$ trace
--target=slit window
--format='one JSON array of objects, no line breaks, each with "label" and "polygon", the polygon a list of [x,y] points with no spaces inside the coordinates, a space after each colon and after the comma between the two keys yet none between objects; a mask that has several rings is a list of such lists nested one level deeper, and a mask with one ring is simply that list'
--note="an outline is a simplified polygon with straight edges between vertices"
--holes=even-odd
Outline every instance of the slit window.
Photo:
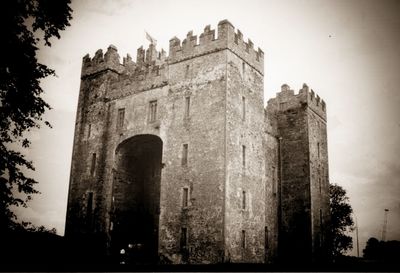
[{"label": "slit window", "polygon": [[185,116],[186,118],[189,117],[190,113],[190,96],[186,96],[188,97],[185,97]]},{"label": "slit window", "polygon": [[184,208],[188,207],[189,193],[189,189],[185,187],[186,188],[183,188],[182,206]]},{"label": "slit window", "polygon": [[188,161],[188,144],[183,144],[182,157],[182,166],[186,166]]},{"label": "slit window", "polygon": [[155,99],[154,101],[150,101],[149,106],[149,120],[150,122],[154,122],[157,118],[157,102]]},{"label": "slit window", "polygon": [[186,65],[185,74],[185,78],[188,78],[189,76],[189,72],[190,66],[188,65]]},{"label": "slit window", "polygon": [[244,122],[246,115],[246,99],[243,95],[242,97],[242,119]]},{"label": "slit window", "polygon": [[246,191],[242,191],[242,209],[246,209]]},{"label": "slit window", "polygon": [[244,250],[246,247],[246,231],[244,230],[242,230],[241,239],[241,245]]},{"label": "slit window", "polygon": [[182,227],[184,228],[181,228],[181,237],[180,244],[181,250],[186,250],[187,248],[188,236],[188,232],[186,227]]},{"label": "slit window", "polygon": [[245,167],[246,165],[246,146],[244,145],[242,145],[242,166]]},{"label": "slit window", "polygon": [[89,124],[88,127],[88,138],[90,138],[91,134],[91,124]]},{"label": "slit window", "polygon": [[318,141],[317,146],[318,158],[320,158],[320,144]]},{"label": "slit window", "polygon": [[122,129],[124,125],[125,109],[123,108],[119,109],[118,110],[118,114],[117,129]]},{"label": "slit window", "polygon": [[242,62],[242,71],[244,77],[245,69],[245,64],[246,63]]},{"label": "slit window", "polygon": [[96,166],[96,153],[93,153],[92,156],[91,166],[90,173],[92,175],[94,174]]}]

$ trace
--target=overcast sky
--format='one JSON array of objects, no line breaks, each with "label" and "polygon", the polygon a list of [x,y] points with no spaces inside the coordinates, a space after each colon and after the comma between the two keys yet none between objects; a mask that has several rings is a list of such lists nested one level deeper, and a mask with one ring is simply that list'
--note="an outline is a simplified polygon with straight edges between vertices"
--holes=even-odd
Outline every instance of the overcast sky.
[{"label": "overcast sky", "polygon": [[373,236],[380,240],[385,207],[389,209],[387,239],[400,240],[400,95],[398,89],[400,85],[400,1],[371,1],[363,0],[327,1],[323,0],[291,1],[214,1],[148,1],[99,1],[72,1],[73,19],[69,28],[61,34],[61,40],[53,39],[51,48],[41,47],[39,53],[39,61],[55,69],[58,76],[45,79],[42,83],[45,93],[44,99],[54,108],[46,113],[46,118],[53,124],[53,129],[43,128],[31,134],[32,148],[25,153],[34,162],[37,170],[31,175],[41,183],[37,187],[43,194],[34,196],[27,209],[17,209],[20,219],[56,229],[62,235],[64,230],[75,118],[78,98],[82,57],[88,52],[92,57],[98,48],[105,50],[111,43],[116,46],[121,57],[128,53],[136,59],[136,49],[142,45],[148,45],[144,34],[145,30],[158,40],[158,49],[163,48],[168,51],[169,39],[175,36],[183,40],[190,29],[198,36],[209,23],[215,29],[220,20],[227,19],[258,47],[265,51],[265,74],[264,81],[265,101],[274,96],[285,82],[297,92],[305,82],[327,103],[330,182],[339,184],[347,190],[351,204],[358,219],[361,255],[367,239]]}]

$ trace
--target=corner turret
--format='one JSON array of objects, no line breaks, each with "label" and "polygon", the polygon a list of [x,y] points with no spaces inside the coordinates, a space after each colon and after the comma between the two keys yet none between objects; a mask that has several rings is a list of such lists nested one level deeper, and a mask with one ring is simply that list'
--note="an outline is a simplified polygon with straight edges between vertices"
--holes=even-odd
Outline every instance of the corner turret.
[{"label": "corner turret", "polygon": [[92,60],[88,54],[83,57],[81,76],[82,79],[89,76],[105,71],[109,71],[109,70],[113,71],[117,73],[121,73],[123,69],[123,65],[120,64],[119,57],[120,59],[117,49],[114,45],[110,45],[107,50],[107,52],[103,55],[102,49],[97,50],[94,57],[93,56]]}]

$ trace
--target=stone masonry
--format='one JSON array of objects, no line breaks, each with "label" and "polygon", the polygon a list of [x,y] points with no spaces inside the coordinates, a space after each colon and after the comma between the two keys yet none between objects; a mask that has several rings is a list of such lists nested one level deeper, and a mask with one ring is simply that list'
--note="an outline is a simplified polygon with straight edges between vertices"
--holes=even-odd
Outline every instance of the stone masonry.
[{"label": "stone masonry", "polygon": [[182,42],[176,37],[170,40],[168,57],[164,50],[158,51],[153,43],[146,49],[139,47],[135,63],[128,54],[121,64],[117,50],[112,44],[104,55],[100,48],[91,59],[87,54],[83,59],[72,160],[66,227],[66,236],[70,238],[92,238],[106,255],[117,255],[121,249],[134,248],[141,252],[143,261],[155,263],[161,259],[176,263],[272,263],[284,259],[300,258],[304,261],[315,261],[321,259],[326,248],[326,233],[329,222],[328,168],[325,102],[305,85],[297,95],[285,84],[275,98],[270,100],[266,109],[263,104],[264,52],[260,49],[255,50],[251,40],[244,41],[241,31],[235,29],[229,21],[225,20],[218,23],[218,34],[207,25],[198,38],[190,31]]}]

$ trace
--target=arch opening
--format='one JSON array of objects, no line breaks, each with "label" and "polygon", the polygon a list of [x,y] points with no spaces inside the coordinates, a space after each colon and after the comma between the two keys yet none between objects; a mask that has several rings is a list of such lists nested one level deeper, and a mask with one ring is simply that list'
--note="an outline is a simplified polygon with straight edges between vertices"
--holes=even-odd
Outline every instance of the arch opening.
[{"label": "arch opening", "polygon": [[111,244],[114,254],[120,253],[121,248],[125,250],[127,256],[137,262],[145,262],[151,260],[156,259],[158,254],[158,237],[160,205],[160,189],[162,162],[162,141],[158,136],[152,135],[139,135],[130,138],[121,143],[116,150],[116,167],[114,171],[113,192],[113,204],[111,240]]}]

